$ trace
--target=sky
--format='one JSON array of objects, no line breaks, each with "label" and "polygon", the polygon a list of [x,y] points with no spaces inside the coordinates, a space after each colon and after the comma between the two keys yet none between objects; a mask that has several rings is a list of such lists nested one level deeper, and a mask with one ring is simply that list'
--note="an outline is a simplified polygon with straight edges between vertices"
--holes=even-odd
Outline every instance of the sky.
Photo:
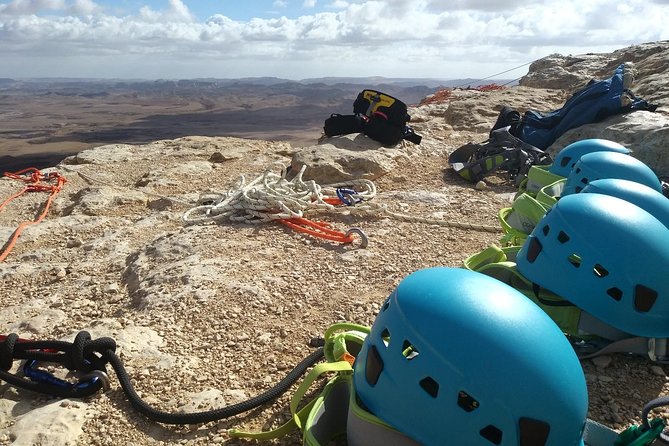
[{"label": "sky", "polygon": [[445,0],[40,0],[0,1],[0,77],[19,78],[53,77],[152,79],[232,78],[271,76],[297,80],[318,77],[358,77],[371,76],[449,79],[519,78],[526,73],[530,62],[554,53],[569,55],[608,52],[634,44],[669,39],[669,0]]}]

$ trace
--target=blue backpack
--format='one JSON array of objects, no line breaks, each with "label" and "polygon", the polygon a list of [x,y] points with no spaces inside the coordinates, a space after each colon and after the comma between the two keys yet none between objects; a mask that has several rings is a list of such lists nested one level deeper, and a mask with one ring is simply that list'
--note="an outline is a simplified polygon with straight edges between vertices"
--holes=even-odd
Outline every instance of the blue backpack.
[{"label": "blue backpack", "polygon": [[568,130],[586,124],[600,121],[609,116],[637,110],[644,110],[655,111],[658,105],[651,105],[644,100],[636,97],[625,85],[625,65],[620,64],[611,78],[604,80],[592,80],[584,87],[572,95],[560,109],[545,113],[529,110],[524,115],[512,133],[523,141],[540,149],[545,150],[558,138]]}]

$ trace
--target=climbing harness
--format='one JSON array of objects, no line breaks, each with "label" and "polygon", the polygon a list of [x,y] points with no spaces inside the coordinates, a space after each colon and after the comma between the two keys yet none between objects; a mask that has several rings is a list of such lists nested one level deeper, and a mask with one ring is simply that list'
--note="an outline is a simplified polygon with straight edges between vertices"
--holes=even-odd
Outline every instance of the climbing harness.
[{"label": "climbing harness", "polygon": [[525,179],[530,168],[535,165],[544,165],[551,164],[552,159],[546,152],[524,142],[510,133],[508,126],[492,130],[488,140],[480,144],[470,143],[455,150],[449,157],[448,161],[455,172],[465,179],[471,182],[478,182],[495,170],[504,170],[508,172],[511,179],[518,185]]},{"label": "climbing harness", "polygon": [[0,262],[4,261],[8,256],[14,247],[23,230],[29,226],[40,223],[46,216],[55,197],[61,190],[66,182],[66,179],[57,172],[52,172],[45,174],[39,170],[31,167],[13,173],[9,172],[4,172],[4,177],[17,180],[25,183],[25,188],[6,199],[0,206],[0,211],[10,202],[24,194],[30,192],[44,192],[50,194],[43,206],[41,211],[33,221],[25,221],[19,224],[8,240],[0,251]]}]

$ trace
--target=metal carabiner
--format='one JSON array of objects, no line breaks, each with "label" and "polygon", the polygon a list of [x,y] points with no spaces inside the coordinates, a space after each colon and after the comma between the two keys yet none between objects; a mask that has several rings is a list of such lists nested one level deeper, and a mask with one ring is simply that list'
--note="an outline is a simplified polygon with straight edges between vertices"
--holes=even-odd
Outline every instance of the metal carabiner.
[{"label": "metal carabiner", "polygon": [[360,247],[365,249],[368,245],[369,240],[368,239],[367,235],[363,232],[363,230],[357,227],[352,227],[344,234],[347,238],[355,234],[359,236],[361,240]]},{"label": "metal carabiner", "polygon": [[[79,383],[75,385],[76,387],[89,385],[99,380],[101,381],[103,393],[108,391],[111,387],[110,380],[108,376],[104,371],[98,370],[94,370],[81,377]],[[88,383],[84,383],[85,379],[90,381]]]},{"label": "metal carabiner", "polygon": [[355,190],[346,188],[337,188],[336,191],[337,197],[341,200],[344,205],[350,206],[363,201],[362,198],[360,198]]}]

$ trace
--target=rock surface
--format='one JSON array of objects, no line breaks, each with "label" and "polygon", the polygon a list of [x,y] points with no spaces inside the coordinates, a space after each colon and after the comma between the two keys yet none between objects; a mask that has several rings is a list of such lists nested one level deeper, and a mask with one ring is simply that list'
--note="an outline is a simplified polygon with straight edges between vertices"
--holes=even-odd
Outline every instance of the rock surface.
[{"label": "rock surface", "polygon": [[[556,56],[537,62],[521,86],[493,92],[455,91],[450,101],[411,109],[413,127],[425,138],[420,146],[405,143],[387,149],[359,135],[328,139],[300,149],[284,143],[226,138],[191,137],[142,145],[116,145],[87,150],[48,170],[62,173],[68,181],[44,221],[25,230],[11,254],[0,266],[3,306],[0,310],[0,333],[17,332],[22,338],[72,340],[79,330],[88,330],[93,337],[111,336],[139,394],[154,407],[171,412],[201,410],[237,403],[270,388],[314,348],[308,343],[337,320],[371,325],[384,299],[404,277],[417,269],[434,266],[460,266],[465,258],[498,241],[501,234],[457,227],[450,222],[497,226],[497,212],[508,204],[516,188],[502,175],[489,177],[475,188],[452,172],[446,160],[451,151],[465,143],[484,141],[502,105],[543,110],[559,108],[575,86],[592,77],[606,76],[618,61],[633,61],[639,70],[637,94],[662,105],[657,113],[633,113],[571,131],[555,145],[594,135],[624,142],[659,173],[667,170],[667,48],[667,41],[603,55],[587,55],[576,58]],[[227,420],[188,427],[157,424],[135,414],[112,373],[112,390],[83,400],[59,400],[0,384],[0,444],[29,445],[249,444],[228,437],[227,429],[261,430],[277,426],[289,418],[288,402],[293,390],[273,404]],[[181,215],[196,204],[201,194],[221,194],[238,186],[241,174],[247,183],[278,164],[296,170],[306,164],[305,178],[323,184],[362,178],[373,179],[378,193],[373,201],[388,210],[360,216],[342,206],[317,216],[341,231],[358,226],[369,236],[369,246],[362,250],[357,243],[343,245],[302,234],[273,222],[254,225],[227,222],[185,226]],[[644,402],[667,393],[666,368],[641,358],[616,355],[583,363],[590,395],[590,418],[619,430],[638,422]],[[11,202],[0,213],[0,238],[7,240],[20,221],[33,218],[47,194],[29,193]],[[0,179],[0,197],[9,197],[23,186],[12,179]],[[294,434],[274,444],[300,444],[299,436]],[[421,222],[396,218],[396,214],[425,219]]]}]

